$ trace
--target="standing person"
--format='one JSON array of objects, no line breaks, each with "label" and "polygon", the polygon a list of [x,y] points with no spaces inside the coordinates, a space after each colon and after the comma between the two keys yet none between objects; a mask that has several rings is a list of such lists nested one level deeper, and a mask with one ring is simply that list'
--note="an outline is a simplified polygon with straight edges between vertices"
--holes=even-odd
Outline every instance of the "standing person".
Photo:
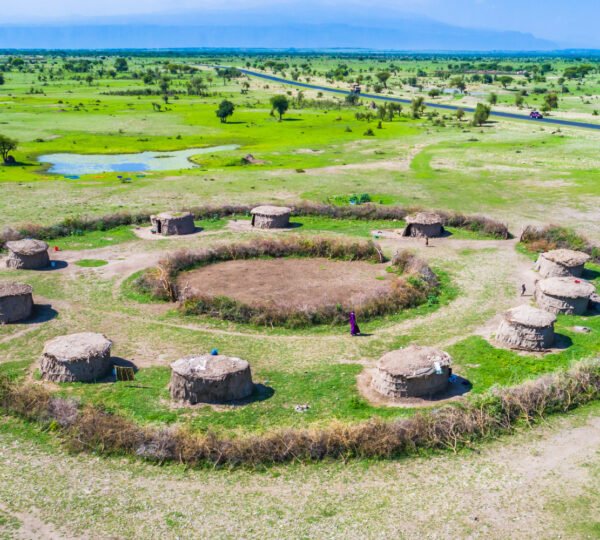
[{"label": "standing person", "polygon": [[523,284],[521,286],[521,296],[524,296],[526,292],[526,286],[527,285]]},{"label": "standing person", "polygon": [[360,329],[356,321],[356,316],[354,311],[352,311],[349,316],[350,330],[351,335],[354,336],[360,335]]},{"label": "standing person", "polygon": [[428,246],[429,246],[429,237],[427,236],[425,236],[425,245]]}]

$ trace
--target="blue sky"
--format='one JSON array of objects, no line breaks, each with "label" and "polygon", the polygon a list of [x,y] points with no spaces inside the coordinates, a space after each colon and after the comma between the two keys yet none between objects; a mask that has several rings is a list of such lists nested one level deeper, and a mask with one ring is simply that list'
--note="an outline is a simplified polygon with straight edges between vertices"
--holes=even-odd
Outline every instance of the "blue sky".
[{"label": "blue sky", "polygon": [[576,0],[569,2],[562,0],[321,0],[104,0],[20,0],[16,2],[3,2],[0,23],[19,22],[37,22],[51,20],[108,17],[133,17],[143,15],[175,15],[191,11],[199,13],[225,14],[231,10],[251,11],[257,9],[271,8],[275,12],[279,11],[288,22],[297,16],[314,23],[323,22],[319,20],[323,13],[347,13],[349,8],[371,14],[378,12],[382,14],[389,11],[427,17],[443,22],[465,27],[528,32],[536,36],[554,41],[563,46],[572,46],[600,48],[600,32],[596,29],[600,18],[600,0]]}]

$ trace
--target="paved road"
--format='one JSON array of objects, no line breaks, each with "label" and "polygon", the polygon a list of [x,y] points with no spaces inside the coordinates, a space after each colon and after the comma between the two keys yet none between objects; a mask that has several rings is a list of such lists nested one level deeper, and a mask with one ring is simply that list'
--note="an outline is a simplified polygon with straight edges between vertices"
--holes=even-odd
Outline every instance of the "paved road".
[{"label": "paved road", "polygon": [[[492,116],[525,121],[534,122],[538,124],[549,124],[563,126],[600,130],[600,123],[598,124],[553,118],[545,118],[541,120],[530,119],[529,116],[522,114],[498,111],[492,111]],[[236,68],[243,73],[247,75],[264,79],[274,82],[293,85],[294,86],[318,90],[326,92],[344,95],[350,94],[348,90],[345,90],[290,80],[275,76],[240,68]],[[410,104],[410,100],[376,94],[360,93],[361,97],[376,100],[406,104]],[[427,107],[445,110],[456,111],[459,107],[468,112],[473,112],[475,108],[469,107],[460,107],[445,104],[426,102]]]}]

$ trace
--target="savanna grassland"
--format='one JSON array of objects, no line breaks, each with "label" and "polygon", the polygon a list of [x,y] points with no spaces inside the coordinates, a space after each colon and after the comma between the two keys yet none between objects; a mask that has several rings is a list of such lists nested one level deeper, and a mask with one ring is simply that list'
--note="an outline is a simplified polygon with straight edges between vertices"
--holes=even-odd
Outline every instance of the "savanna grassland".
[{"label": "savanna grassland", "polygon": [[[473,123],[471,114],[442,113],[419,106],[418,98],[471,107],[480,101],[498,110],[543,110],[552,116],[596,122],[600,101],[600,65],[596,58],[219,55],[138,55],[124,54],[15,54],[0,56],[0,134],[16,141],[11,164],[0,165],[0,229],[21,230],[119,213],[157,212],[209,205],[309,202],[344,207],[355,201],[483,215],[509,225],[511,240],[451,225],[450,236],[425,243],[396,235],[404,220],[335,218],[322,215],[292,216],[293,232],[259,233],[247,228],[248,214],[203,216],[195,221],[200,232],[189,237],[157,238],[147,233],[148,223],[79,230],[49,238],[57,268],[44,272],[0,270],[0,279],[31,283],[39,310],[29,323],[0,326],[0,375],[106,410],[144,427],[174,429],[233,438],[259,436],[283,429],[317,429],[378,419],[390,421],[415,415],[415,408],[388,407],[368,401],[358,390],[357,376],[387,351],[411,344],[439,346],[453,355],[455,372],[470,382],[467,399],[488,397],[494,389],[513,386],[597,356],[600,346],[599,316],[559,316],[556,328],[563,344],[545,355],[526,355],[497,347],[492,339],[502,311],[531,300],[534,253],[518,242],[525,225],[557,224],[600,244],[600,131],[495,119]],[[476,538],[593,537],[598,531],[598,406],[594,403],[531,431],[521,429],[494,442],[466,444],[457,454],[424,451],[417,457],[381,461],[364,459],[229,470],[150,464],[126,455],[104,457],[99,447],[78,455],[66,453],[58,426],[3,416],[0,422],[0,537],[179,538],[257,538],[269,534],[292,538],[472,537]],[[388,259],[399,249],[409,249],[429,264],[439,277],[440,287],[417,307],[360,322],[365,337],[351,338],[345,326],[268,327],[188,314],[136,287],[139,277],[170,253],[268,237],[274,235],[377,241]],[[255,381],[268,390],[244,406],[175,407],[169,400],[169,364],[180,357],[213,349],[249,360]],[[137,366],[136,382],[50,385],[41,381],[36,362],[46,341],[54,336],[88,330],[104,333],[114,342],[113,354]],[[50,154],[119,154],[223,147],[235,148],[194,155],[184,169],[56,174],[38,157]],[[298,88],[242,75],[234,66],[348,90],[355,81],[370,92],[413,99],[413,104],[394,109],[375,102]],[[589,263],[584,277],[600,287],[600,265]],[[288,102],[281,121],[272,101],[276,95]],[[517,296],[525,283],[527,296]]]}]

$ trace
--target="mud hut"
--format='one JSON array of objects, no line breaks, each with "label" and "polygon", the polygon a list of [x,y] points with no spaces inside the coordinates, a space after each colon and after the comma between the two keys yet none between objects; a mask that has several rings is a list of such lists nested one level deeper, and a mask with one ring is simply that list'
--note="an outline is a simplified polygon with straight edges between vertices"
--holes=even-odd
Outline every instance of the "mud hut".
[{"label": "mud hut", "polygon": [[20,321],[29,318],[32,313],[33,306],[32,287],[26,284],[11,282],[0,283],[0,324],[10,323]]},{"label": "mud hut", "polygon": [[585,313],[588,308],[591,296],[595,291],[595,286],[585,280],[569,277],[554,277],[537,281],[534,295],[539,308],[552,313],[561,314],[580,315]]},{"label": "mud hut", "polygon": [[8,257],[6,261],[6,266],[10,268],[19,269],[38,269],[47,267],[50,262],[48,252],[48,244],[40,240],[34,239],[25,239],[21,240],[7,242],[6,246],[9,251]]},{"label": "mud hut", "polygon": [[251,395],[253,391],[253,385],[250,366],[247,361],[222,355],[200,355],[185,357],[171,364],[172,371],[170,385],[170,393],[174,400],[187,402],[191,404],[202,403],[221,403],[244,399]]},{"label": "mud hut", "polygon": [[442,236],[445,232],[442,223],[442,219],[438,214],[430,212],[419,212],[419,213],[408,215],[406,218],[406,226],[402,233],[402,236],[407,237],[433,238]]},{"label": "mud hut", "polygon": [[543,278],[558,277],[581,277],[583,273],[585,263],[589,261],[590,256],[583,252],[564,249],[557,249],[540,254],[535,266],[535,268]]},{"label": "mud hut", "polygon": [[165,212],[157,215],[152,215],[150,219],[151,219],[152,228],[155,233],[165,236],[185,235],[195,233],[195,228],[194,219],[192,214],[188,212]]},{"label": "mud hut", "polygon": [[527,305],[523,305],[512,309],[505,312],[502,320],[499,326],[496,336],[497,341],[511,348],[521,350],[534,351],[548,349],[554,342],[554,325],[557,317],[553,314]]},{"label": "mud hut", "polygon": [[87,332],[56,337],[46,343],[40,361],[40,369],[43,379],[55,382],[91,382],[101,379],[107,375],[111,367],[111,350],[112,342],[101,334]]},{"label": "mud hut", "polygon": [[289,227],[289,223],[291,214],[291,209],[286,207],[270,206],[259,206],[251,210],[252,218],[252,227],[263,229],[276,229]]},{"label": "mud hut", "polygon": [[372,388],[378,393],[392,399],[419,397],[427,398],[444,391],[448,386],[451,373],[451,358],[446,352],[430,347],[412,346],[389,352],[379,359],[371,383]]}]

